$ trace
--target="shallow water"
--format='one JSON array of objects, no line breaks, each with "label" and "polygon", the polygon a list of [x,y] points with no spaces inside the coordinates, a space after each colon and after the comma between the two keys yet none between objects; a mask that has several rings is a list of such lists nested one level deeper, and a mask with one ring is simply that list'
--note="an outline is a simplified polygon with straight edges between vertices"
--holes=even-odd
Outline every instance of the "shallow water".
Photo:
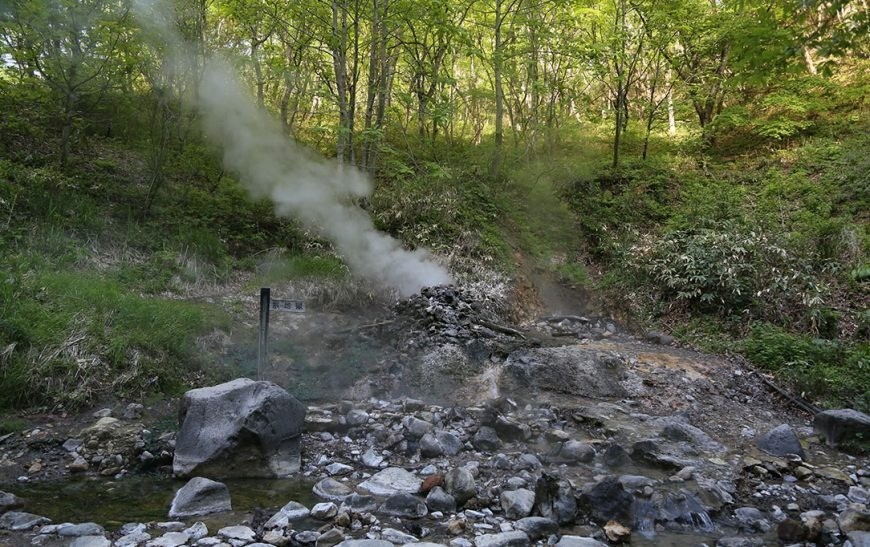
[{"label": "shallow water", "polygon": [[[9,491],[26,500],[26,511],[51,518],[54,523],[69,522],[97,522],[111,531],[128,522],[168,521],[169,506],[176,491],[184,485],[185,481],[162,476],[139,475],[118,480],[89,478],[77,478],[60,481],[40,482],[2,486],[2,490]],[[270,511],[281,507],[291,500],[310,506],[314,500],[311,480],[304,478],[284,479],[256,479],[224,481],[230,491],[233,512],[195,520],[212,521],[212,525],[238,524],[253,510],[259,508]]]}]

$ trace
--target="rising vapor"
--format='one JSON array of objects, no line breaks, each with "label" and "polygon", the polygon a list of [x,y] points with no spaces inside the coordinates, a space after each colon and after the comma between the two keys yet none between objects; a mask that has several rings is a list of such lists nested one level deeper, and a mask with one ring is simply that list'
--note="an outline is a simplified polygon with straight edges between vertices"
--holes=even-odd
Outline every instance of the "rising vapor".
[{"label": "rising vapor", "polygon": [[[431,260],[426,251],[406,251],[399,241],[377,230],[367,212],[355,204],[355,199],[370,196],[374,188],[369,178],[357,169],[314,154],[300,146],[284,134],[279,123],[257,104],[226,61],[216,55],[207,61],[197,94],[197,104],[207,136],[222,147],[224,166],[238,174],[241,182],[254,197],[268,197],[273,201],[277,214],[299,219],[305,226],[329,239],[354,272],[376,283],[390,287],[407,296],[426,286],[451,283],[450,277],[445,269]],[[153,0],[136,1],[136,10],[145,27],[156,33],[169,49],[169,65],[190,61],[185,52],[190,50],[164,15],[173,11],[160,8]]]}]

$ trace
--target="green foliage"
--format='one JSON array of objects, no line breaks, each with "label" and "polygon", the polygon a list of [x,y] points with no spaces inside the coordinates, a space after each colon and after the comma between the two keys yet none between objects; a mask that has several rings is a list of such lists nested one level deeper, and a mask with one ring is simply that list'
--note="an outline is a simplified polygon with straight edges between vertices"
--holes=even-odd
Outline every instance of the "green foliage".
[{"label": "green foliage", "polygon": [[744,344],[744,353],[752,362],[793,382],[798,389],[820,399],[823,404],[831,406],[847,405],[866,411],[870,410],[870,384],[866,381],[870,375],[870,344],[865,343],[849,344],[792,334],[780,328],[767,324],[760,324],[752,329]]},{"label": "green foliage", "polygon": [[338,257],[331,255],[305,254],[296,254],[275,257],[264,262],[258,268],[258,273],[250,283],[252,287],[266,286],[297,279],[315,279],[320,280],[339,279],[344,277],[348,274],[348,270]]}]

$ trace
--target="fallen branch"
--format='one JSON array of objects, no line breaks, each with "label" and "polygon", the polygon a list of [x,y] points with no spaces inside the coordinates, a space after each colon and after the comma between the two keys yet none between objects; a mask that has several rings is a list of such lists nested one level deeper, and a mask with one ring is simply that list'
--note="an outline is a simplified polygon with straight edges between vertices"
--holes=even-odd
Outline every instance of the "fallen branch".
[{"label": "fallen branch", "polygon": [[755,374],[770,388],[780,395],[784,397],[797,406],[807,412],[814,415],[822,411],[820,408],[798,397],[795,397],[766,378],[760,373],[756,372]]}]

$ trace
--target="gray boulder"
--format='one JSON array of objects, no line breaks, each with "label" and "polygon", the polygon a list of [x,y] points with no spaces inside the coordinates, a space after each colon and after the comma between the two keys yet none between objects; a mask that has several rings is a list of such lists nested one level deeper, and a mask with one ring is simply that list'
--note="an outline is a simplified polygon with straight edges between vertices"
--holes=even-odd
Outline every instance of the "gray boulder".
[{"label": "gray boulder", "polygon": [[444,488],[446,492],[454,497],[458,505],[461,505],[476,495],[476,483],[473,475],[467,468],[463,467],[451,469],[445,476],[444,483]]},{"label": "gray boulder", "polygon": [[429,493],[426,498],[426,503],[429,510],[433,512],[436,511],[440,511],[446,513],[453,513],[456,509],[456,502],[455,498],[440,487],[434,487]]},{"label": "gray boulder", "polygon": [[592,538],[568,535],[564,535],[555,545],[558,547],[607,547],[607,544],[596,540]]},{"label": "gray boulder", "polygon": [[229,492],[225,484],[200,477],[195,477],[177,491],[170,507],[169,518],[183,518],[232,510]]},{"label": "gray boulder", "polygon": [[843,442],[857,441],[870,442],[870,415],[851,409],[841,409],[819,412],[814,418],[814,430],[831,446],[835,446]]},{"label": "gray boulder", "polygon": [[0,491],[0,515],[8,511],[21,508],[23,505],[23,501],[19,498],[13,494]]},{"label": "gray boulder", "polygon": [[495,430],[488,426],[481,426],[475,434],[472,440],[472,443],[475,448],[482,451],[492,451],[496,450],[501,446],[501,442]]},{"label": "gray boulder", "polygon": [[559,528],[559,524],[555,521],[551,519],[543,517],[526,517],[515,522],[515,527],[524,532],[533,540],[547,537],[558,532]]},{"label": "gray boulder", "polygon": [[10,511],[0,516],[0,530],[24,531],[29,530],[37,526],[50,522],[48,518],[24,512]]},{"label": "gray boulder", "polygon": [[372,495],[379,496],[387,496],[402,493],[415,493],[419,491],[422,484],[422,479],[404,469],[396,467],[389,467],[375,474],[365,481],[359,484],[359,489]]},{"label": "gray boulder", "polygon": [[428,509],[422,499],[411,494],[403,493],[388,497],[380,509],[383,513],[393,516],[404,518],[420,518],[428,514]]},{"label": "gray boulder", "polygon": [[567,480],[552,476],[545,473],[537,481],[535,486],[536,512],[543,517],[550,518],[561,524],[571,523],[575,520],[577,513],[577,503],[572,486]]},{"label": "gray boulder", "polygon": [[180,411],[180,425],[173,463],[173,472],[178,476],[188,477],[194,474],[219,478],[262,478],[287,477],[298,471],[300,466],[300,454],[299,439],[302,432],[306,409],[300,402],[280,387],[270,382],[256,382],[249,379],[238,379],[220,385],[188,391],[182,399]]},{"label": "gray boulder", "polygon": [[314,494],[321,498],[333,501],[342,501],[353,492],[348,486],[332,478],[325,478],[314,485],[313,490]]},{"label": "gray boulder", "polygon": [[579,500],[581,509],[590,516],[592,520],[602,525],[612,519],[622,523],[634,523],[634,496],[624,490],[623,486],[616,477],[607,477],[582,494]]},{"label": "gray boulder", "polygon": [[805,453],[796,434],[792,428],[786,424],[782,424],[762,435],[756,442],[756,446],[761,450],[775,456],[783,457],[789,454],[796,454],[805,460]]},{"label": "gray boulder", "polygon": [[350,540],[345,540],[337,544],[337,547],[394,547],[393,544],[388,541],[383,540],[363,539],[356,540],[355,538]]},{"label": "gray boulder", "polygon": [[563,444],[559,450],[557,460],[573,463],[590,463],[594,458],[596,453],[594,448],[590,444],[574,440],[569,440]]},{"label": "gray boulder", "polygon": [[528,547],[530,543],[529,537],[523,531],[513,531],[503,533],[482,535],[475,538],[475,543],[476,547]]},{"label": "gray boulder", "polygon": [[532,491],[520,488],[521,489],[504,491],[500,495],[500,501],[506,517],[513,520],[520,519],[528,516],[534,507],[535,495]]},{"label": "gray boulder", "polygon": [[69,547],[111,547],[112,542],[102,535],[88,535],[86,536],[78,536],[69,543]]}]

